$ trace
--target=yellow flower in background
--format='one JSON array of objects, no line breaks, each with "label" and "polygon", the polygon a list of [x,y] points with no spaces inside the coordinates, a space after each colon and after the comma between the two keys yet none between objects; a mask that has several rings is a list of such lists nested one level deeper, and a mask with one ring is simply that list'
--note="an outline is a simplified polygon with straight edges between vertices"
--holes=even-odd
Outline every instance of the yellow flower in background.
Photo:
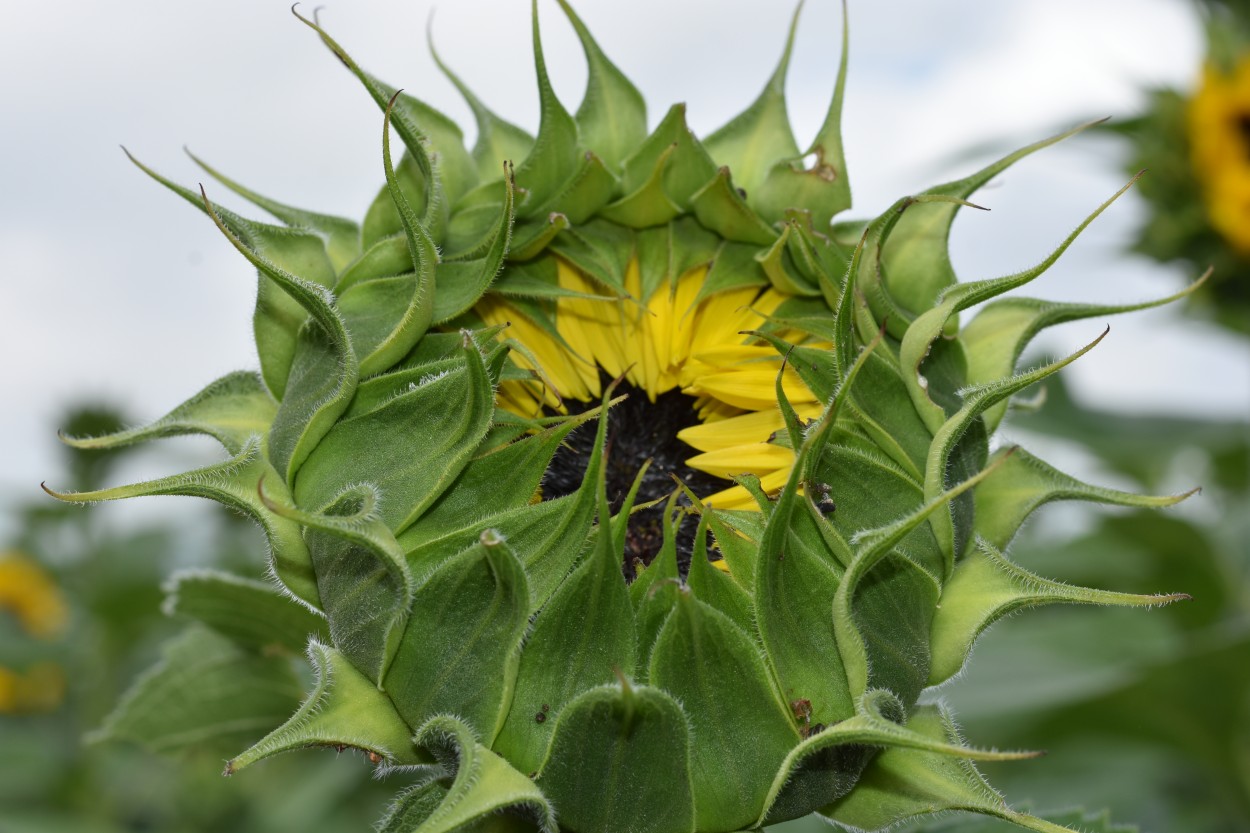
[{"label": "yellow flower in background", "polygon": [[[23,630],[36,639],[51,640],[62,634],[68,625],[68,609],[64,597],[51,576],[31,559],[17,552],[10,551],[0,554],[0,609],[12,615]],[[0,666],[0,714],[18,714],[53,710],[64,700],[65,680],[62,670],[52,662],[38,662],[23,671]]]},{"label": "yellow flower in background", "polygon": [[[795,459],[791,449],[768,443],[771,435],[784,427],[774,388],[782,360],[776,349],[744,333],[759,328],[788,296],[772,288],[744,287],[702,297],[707,268],[700,266],[646,293],[642,286],[636,259],[626,271],[626,290],[641,303],[621,302],[571,265],[561,262],[558,268],[560,286],[580,295],[560,298],[555,308],[556,335],[530,321],[508,301],[487,296],[476,309],[489,324],[510,324],[509,335],[525,349],[514,357],[519,365],[536,370],[545,383],[505,382],[499,392],[501,405],[527,417],[544,408],[563,410],[562,401],[596,402],[602,394],[601,371],[609,378],[618,377],[652,402],[676,391],[688,398],[692,423],[676,433],[689,450],[686,467],[725,480],[746,474],[758,476],[765,492],[782,488]],[[782,388],[801,419],[819,417],[822,405],[791,368],[786,370]],[[704,501],[722,509],[755,509],[758,505],[744,487],[727,485]],[[804,341],[801,333],[782,329],[780,336],[794,342]]]},{"label": "yellow flower in background", "polygon": [[14,616],[25,632],[39,639],[53,639],[63,633],[68,623],[68,610],[64,598],[52,577],[30,558],[13,551],[0,554],[0,610],[5,610]]},{"label": "yellow flower in background", "polygon": [[1194,172],[1201,186],[1211,223],[1232,246],[1244,254],[1250,253],[1250,56],[1242,57],[1230,74],[1225,74],[1209,63],[1204,69],[1202,83],[1191,102],[1188,112],[1188,128]]}]

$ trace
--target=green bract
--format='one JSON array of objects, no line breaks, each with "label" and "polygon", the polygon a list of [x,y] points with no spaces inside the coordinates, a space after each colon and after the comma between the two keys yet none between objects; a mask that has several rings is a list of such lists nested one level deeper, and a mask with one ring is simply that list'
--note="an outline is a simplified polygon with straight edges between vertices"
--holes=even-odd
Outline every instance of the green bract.
[{"label": "green bract", "polygon": [[[579,833],[743,831],[815,812],[852,829],[877,830],[923,814],[965,809],[1040,831],[1068,829],[1009,809],[969,762],[1029,757],[965,747],[943,709],[919,703],[923,692],[959,673],[979,633],[1013,610],[1054,602],[1152,606],[1181,597],[1125,595],[1049,582],[1012,563],[1003,552],[1032,510],[1054,499],[1165,507],[1184,497],[1141,497],[1082,484],[1021,450],[990,444],[1011,398],[1083,354],[1017,372],[1021,351],[1047,325],[1159,305],[1093,306],[1002,296],[1040,276],[1105,204],[1038,266],[997,280],[957,283],[945,244],[955,214],[973,192],[1016,160],[1064,136],[1022,149],[970,177],[901,200],[871,222],[833,220],[851,205],[840,132],[846,49],[828,115],[812,145],[802,150],[790,133],[782,94],[789,52],[752,106],[703,141],[693,137],[678,104],[648,134],[644,101],[561,0],[589,60],[588,94],[574,115],[552,93],[534,26],[542,121],[536,138],[496,117],[454,77],[477,117],[477,144],[467,151],[460,129],[439,112],[367,74],[316,22],[305,19],[383,110],[383,187],[361,223],[292,208],[258,195],[200,163],[215,179],[283,221],[280,226],[248,219],[144,169],[205,213],[260,274],[254,325],[261,371],[230,374],[148,427],[68,443],[97,449],[186,433],[219,439],[229,458],[215,466],[132,486],[55,497],[82,502],[161,493],[205,496],[254,517],[268,536],[273,587],[201,570],[171,584],[169,609],[200,624],[124,702],[102,732],[178,747],[177,723],[192,737],[272,718],[272,702],[244,696],[305,643],[317,683],[296,715],[228,763],[228,774],[276,753],[306,747],[357,747],[406,784],[380,829],[388,832],[535,828]],[[683,485],[662,510],[663,542],[629,585],[621,574],[633,503],[647,494],[608,495],[610,385],[597,409],[519,413],[499,397],[500,386],[543,379],[523,341],[486,322],[485,305],[502,299],[563,351],[558,309],[565,299],[589,299],[631,311],[684,280],[698,280],[697,302],[748,286],[786,299],[742,343],[767,349],[781,428],[768,443],[792,457],[778,491],[742,476],[756,508],[724,510]],[[548,465],[572,433],[596,431],[577,489],[541,500]],[[802,419],[788,391],[806,388],[820,408]],[[584,277],[596,292],[576,292],[557,277],[564,269]],[[681,524],[698,527],[688,551],[679,542]],[[783,386],[777,355],[798,375]],[[405,151],[392,161],[392,127]],[[161,697],[178,691],[175,714]]]}]

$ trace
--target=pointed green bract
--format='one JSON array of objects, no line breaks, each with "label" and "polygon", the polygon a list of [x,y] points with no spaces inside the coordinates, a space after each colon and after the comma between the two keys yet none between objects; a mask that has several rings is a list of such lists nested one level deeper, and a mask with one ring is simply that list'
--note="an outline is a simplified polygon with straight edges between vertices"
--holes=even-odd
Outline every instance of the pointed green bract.
[{"label": "pointed green bract", "polygon": [[60,493],[44,487],[48,493],[59,500],[82,503],[155,495],[178,495],[208,498],[257,520],[266,534],[270,549],[270,567],[283,586],[296,597],[313,606],[320,604],[313,564],[298,524],[267,511],[258,491],[261,481],[271,482],[271,493],[281,500],[287,492],[281,478],[261,453],[259,439],[253,438],[239,453],[227,461],[184,473],[135,484],[88,492]]},{"label": "pointed green bract", "polygon": [[327,255],[336,270],[341,270],[360,254],[360,226],[349,219],[309,211],[289,206],[261,195],[221,173],[191,152],[184,148],[191,159],[213,178],[231,190],[284,222],[289,226],[313,232],[323,238]]},{"label": "pointed green bract", "polygon": [[1012,563],[989,543],[980,541],[975,549],[965,555],[951,579],[943,589],[941,603],[933,620],[932,640],[934,659],[928,685],[938,685],[961,671],[977,637],[994,622],[1014,612],[1028,607],[1059,603],[1075,603],[1124,606],[1154,607],[1189,598],[1186,594],[1158,595],[1141,595],[1111,592],[1073,586],[1040,577]]},{"label": "pointed green bract", "polygon": [[61,436],[62,441],[74,448],[88,450],[117,448],[152,439],[192,434],[201,434],[213,437],[232,455],[238,454],[252,437],[262,435],[273,419],[275,404],[254,372],[234,372],[216,381],[163,417],[146,426],[97,437],[75,437]]},{"label": "pointed green bract", "polygon": [[561,714],[536,784],[545,789],[561,812],[560,820],[568,829],[621,833],[644,830],[660,833],[685,833],[695,830],[695,810],[689,760],[690,733],[681,706],[663,690],[624,683],[592,689],[579,696]]},{"label": "pointed green bract", "polygon": [[273,755],[310,747],[354,748],[376,756],[390,765],[429,765],[433,761],[414,747],[410,729],[400,717],[388,697],[353,666],[345,656],[333,648],[314,640],[308,644],[308,656],[316,675],[315,685],[296,713],[281,726],[226,763],[226,773],[232,774]]},{"label": "pointed green bract", "polygon": [[[821,810],[821,814],[842,825],[866,831],[882,831],[903,821],[950,811],[963,811],[996,817],[1040,833],[1075,833],[1071,829],[1011,810],[986,782],[970,761],[917,747],[903,747],[884,751],[868,766],[855,789],[846,796]],[[906,726],[911,731],[938,744],[959,743],[959,739],[948,717],[935,707],[927,706],[918,710]]]},{"label": "pointed green bract", "polygon": [[[615,674],[635,668],[635,624],[628,591],[620,571],[621,553],[605,530],[605,519],[602,514],[594,548],[541,609],[525,643],[510,712],[494,748],[524,772],[539,769],[556,721],[567,704],[584,691],[611,681]],[[605,498],[600,505],[600,513],[607,509]]]},{"label": "pointed green bract", "polygon": [[790,127],[784,95],[784,89],[802,5],[800,1],[794,13],[780,61],[761,93],[751,106],[704,140],[708,152],[717,163],[732,170],[740,187],[746,191],[746,198],[750,201],[774,164],[782,160],[799,157],[799,150]]},{"label": "pointed green bract", "polygon": [[441,715],[431,719],[420,728],[414,741],[433,752],[450,778],[450,783],[435,790],[418,789],[403,794],[380,828],[388,833],[407,833],[414,830],[423,833],[449,833],[471,829],[484,829],[475,826],[487,821],[503,821],[498,816],[518,816],[531,823],[522,828],[535,828],[541,833],[556,833],[554,809],[539,789],[525,776],[483,745],[463,721]]},{"label": "pointed green bract", "polygon": [[399,711],[410,725],[417,725],[437,714],[457,714],[489,743],[501,728],[515,683],[522,638],[525,633],[530,608],[527,582],[523,565],[496,531],[483,531],[479,544],[440,566],[416,591],[403,640],[382,684],[392,695]]},{"label": "pointed green bract", "polygon": [[[729,618],[682,592],[658,637],[650,659],[650,683],[670,693],[681,702],[702,704],[699,710],[689,714],[693,736],[699,739],[691,752],[691,775],[696,801],[696,830],[736,830],[752,823],[762,813],[767,787],[766,782],[799,737],[788,711],[772,684],[755,644]],[[750,744],[739,743],[738,738],[751,738]]]}]

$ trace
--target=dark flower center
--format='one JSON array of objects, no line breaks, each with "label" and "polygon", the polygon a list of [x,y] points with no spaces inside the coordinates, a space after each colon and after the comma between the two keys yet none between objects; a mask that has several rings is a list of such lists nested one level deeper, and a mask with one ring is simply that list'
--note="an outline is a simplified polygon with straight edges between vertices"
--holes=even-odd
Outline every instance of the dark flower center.
[{"label": "dark flower center", "polygon": [[[675,390],[659,395],[653,404],[644,391],[622,382],[615,394],[628,396],[609,411],[605,461],[607,496],[613,513],[619,511],[643,464],[651,461],[638,490],[635,506],[668,497],[677,486],[674,475],[698,494],[706,496],[727,486],[718,478],[687,466],[684,461],[696,452],[676,437],[678,431],[700,423],[692,398]],[[555,498],[574,493],[582,483],[594,443],[595,426],[593,422],[574,431],[555,455],[543,481],[543,498]],[[636,559],[647,565],[660,553],[663,543],[664,503],[632,513],[626,534],[624,571],[632,579]],[[679,567],[684,574],[693,547],[696,519],[685,518],[676,537]],[[597,404],[573,401],[565,402],[572,414],[584,411]]]}]

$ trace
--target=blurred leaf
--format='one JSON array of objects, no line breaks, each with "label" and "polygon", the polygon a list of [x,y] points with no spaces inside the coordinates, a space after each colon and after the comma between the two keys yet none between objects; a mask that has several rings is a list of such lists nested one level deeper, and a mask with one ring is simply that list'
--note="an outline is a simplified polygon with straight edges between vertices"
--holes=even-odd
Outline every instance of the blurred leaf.
[{"label": "blurred leaf", "polygon": [[234,750],[246,745],[286,719],[300,702],[301,688],[288,661],[259,657],[242,649],[229,640],[202,628],[192,628],[165,645],[161,661],[138,679],[100,729],[88,736],[90,741],[131,740],[157,753]]}]

